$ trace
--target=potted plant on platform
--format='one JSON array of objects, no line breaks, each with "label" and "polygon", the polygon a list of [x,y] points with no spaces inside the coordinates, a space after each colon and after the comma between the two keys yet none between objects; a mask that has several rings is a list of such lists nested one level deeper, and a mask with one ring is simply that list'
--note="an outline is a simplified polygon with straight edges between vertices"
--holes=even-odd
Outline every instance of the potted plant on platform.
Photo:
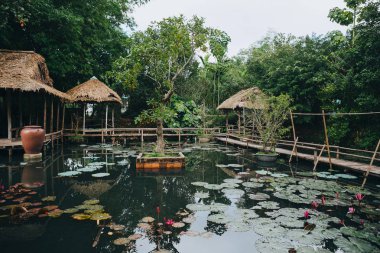
[{"label": "potted plant on platform", "polygon": [[[226,34],[218,30],[205,27],[204,20],[195,16],[191,20],[186,20],[184,16],[167,18],[161,21],[152,23],[145,31],[133,33],[135,34],[129,39],[134,42],[126,55],[115,62],[113,71],[108,76],[115,81],[131,91],[142,85],[144,86],[150,99],[147,104],[150,108],[143,111],[137,119],[137,123],[143,122],[149,122],[154,124],[158,127],[156,132],[157,140],[155,148],[155,159],[160,159],[160,157],[168,158],[165,153],[165,144],[163,132],[163,125],[166,120],[171,117],[175,117],[175,113],[169,106],[173,95],[178,85],[185,82],[192,74],[193,71],[199,63],[196,58],[200,51],[201,52],[215,56],[226,53],[229,38]],[[181,154],[179,154],[178,159],[182,159]],[[143,153],[141,159],[145,158]]]},{"label": "potted plant on platform", "polygon": [[[262,105],[261,108],[253,109],[250,112],[250,116],[256,129],[261,142],[261,150],[255,154],[259,161],[268,162],[272,162],[276,160],[278,155],[275,150],[278,140],[282,138],[290,129],[283,125],[287,118],[290,107],[291,100],[288,95],[281,95],[279,96],[272,96],[268,97],[264,96],[264,99],[261,100]],[[254,97],[251,99],[255,99]]]},{"label": "potted plant on platform", "polygon": [[201,107],[200,114],[201,119],[202,129],[198,131],[197,136],[200,143],[205,143],[210,142],[211,138],[212,140],[212,135],[208,133],[207,134],[206,128],[210,125],[211,121],[208,121],[207,118],[207,113],[205,103],[203,103]]}]

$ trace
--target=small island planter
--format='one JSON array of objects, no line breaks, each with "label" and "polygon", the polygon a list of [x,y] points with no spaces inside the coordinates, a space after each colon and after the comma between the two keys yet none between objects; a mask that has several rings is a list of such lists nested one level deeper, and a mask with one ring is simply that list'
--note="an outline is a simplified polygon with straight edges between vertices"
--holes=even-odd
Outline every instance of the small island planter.
[{"label": "small island planter", "polygon": [[278,154],[276,153],[256,153],[255,156],[256,156],[258,161],[265,162],[273,162],[277,160]]},{"label": "small island planter", "polygon": [[42,150],[45,139],[45,131],[42,127],[38,126],[25,126],[21,131],[20,135],[21,135],[22,146],[23,146],[25,152],[24,157],[28,159],[41,158],[42,156],[41,150]]},{"label": "small island planter", "polygon": [[181,169],[185,167],[185,156],[180,151],[178,154],[174,155],[170,155],[163,157],[147,157],[142,153],[140,153],[136,159],[136,169],[139,170],[149,170],[170,169]]}]

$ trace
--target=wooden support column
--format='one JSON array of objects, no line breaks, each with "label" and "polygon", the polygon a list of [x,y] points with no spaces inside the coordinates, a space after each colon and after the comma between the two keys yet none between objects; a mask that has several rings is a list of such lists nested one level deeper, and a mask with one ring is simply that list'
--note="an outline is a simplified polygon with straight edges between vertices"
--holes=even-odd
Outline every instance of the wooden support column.
[{"label": "wooden support column", "polygon": [[52,96],[51,101],[51,108],[50,123],[50,133],[54,132],[53,131],[53,127],[54,123],[53,119],[54,111],[54,104],[53,102],[54,100]]},{"label": "wooden support column", "polygon": [[65,103],[63,103],[62,106],[62,114],[61,129],[61,143],[63,143],[64,134],[65,118]]},{"label": "wooden support column", "polygon": [[[108,128],[108,105],[107,103],[106,108],[105,122],[105,126],[106,132]],[[107,135],[107,131],[106,133]]]},{"label": "wooden support column", "polygon": [[226,134],[228,134],[228,126],[229,124],[228,120],[229,114],[227,110],[226,112]]},{"label": "wooden support column", "polygon": [[56,123],[56,131],[59,131],[59,126],[60,112],[60,104],[58,100],[57,105],[57,113],[56,118],[57,116]]},{"label": "wooden support column", "polygon": [[313,173],[315,173],[317,165],[319,161],[326,146],[327,145],[323,145],[322,149],[321,149],[320,153],[317,158],[317,159],[314,164],[313,171]]},{"label": "wooden support column", "polygon": [[241,127],[241,112],[239,109],[238,114],[238,132],[240,135]]},{"label": "wooden support column", "polygon": [[47,131],[46,126],[47,128],[47,108],[46,93],[44,96],[44,112],[43,119],[44,117],[43,122],[43,127],[45,131]]},{"label": "wooden support column", "polygon": [[330,150],[328,135],[326,123],[325,113],[323,109],[322,111],[323,121],[324,129],[325,139],[325,143],[327,147],[329,162],[330,170],[332,170],[332,166]]},{"label": "wooden support column", "polygon": [[293,148],[291,154],[290,158],[289,159],[289,163],[291,163],[293,155],[293,154],[297,155],[296,151],[298,139],[298,136],[294,142]]},{"label": "wooden support column", "polygon": [[368,176],[372,167],[374,161],[376,157],[378,150],[380,146],[380,138],[379,140],[376,147],[375,151],[373,155],[370,163],[366,172],[363,182],[361,187],[364,187],[366,183]]},{"label": "wooden support column", "polygon": [[[290,109],[290,117],[292,126],[293,138],[294,142],[296,142],[296,134],[294,122],[292,111]],[[297,147],[295,147],[295,153],[297,156]]]},{"label": "wooden support column", "polygon": [[12,107],[11,98],[11,90],[7,89],[6,91],[7,105],[7,120],[8,136],[8,140],[11,140],[12,138],[12,130],[11,132],[12,126],[12,122],[11,105]]},{"label": "wooden support column", "polygon": [[83,128],[82,126],[83,136],[85,133],[85,128],[86,114],[86,109],[87,105],[85,102],[83,105]]},{"label": "wooden support column", "polygon": [[246,126],[245,113],[245,109],[243,106],[243,133],[244,137],[246,133]]},{"label": "wooden support column", "polygon": [[114,126],[115,128],[114,121],[114,107],[112,107],[112,124],[113,132],[112,132],[114,135]]}]

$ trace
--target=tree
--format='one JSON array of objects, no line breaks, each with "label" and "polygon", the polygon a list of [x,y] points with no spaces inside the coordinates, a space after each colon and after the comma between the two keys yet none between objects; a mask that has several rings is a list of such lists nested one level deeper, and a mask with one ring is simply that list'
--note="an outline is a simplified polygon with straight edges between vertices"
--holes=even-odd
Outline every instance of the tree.
[{"label": "tree", "polygon": [[147,2],[147,0],[83,0],[79,1],[75,0],[56,1],[52,0],[1,0],[0,5],[0,48],[16,50],[33,50],[45,57],[56,88],[66,90],[93,76],[100,76],[110,69],[114,60],[118,58],[125,49],[124,45],[127,38],[126,33],[121,29],[121,25],[131,28],[135,24],[129,14],[134,6]]},{"label": "tree", "polygon": [[285,135],[289,129],[283,126],[284,123],[287,118],[290,107],[291,100],[289,96],[281,94],[283,95],[267,97],[265,96],[260,97],[260,100],[256,102],[256,97],[251,98],[253,104],[262,104],[261,108],[254,108],[248,111],[248,118],[252,119],[260,137],[263,152],[268,153],[275,152],[277,141]]},{"label": "tree", "polygon": [[113,73],[116,80],[121,83],[128,89],[136,89],[142,81],[146,82],[147,78],[152,83],[152,87],[148,104],[150,109],[143,111],[138,118],[139,122],[144,121],[156,122],[157,130],[157,142],[155,151],[163,154],[165,145],[163,137],[163,122],[175,116],[173,112],[168,106],[169,103],[178,83],[181,80],[187,79],[198,65],[196,58],[198,52],[214,54],[219,47],[215,46],[221,41],[218,34],[223,34],[214,29],[205,27],[203,19],[196,16],[189,20],[187,20],[182,16],[163,19],[161,22],[155,22],[142,32],[136,32],[131,39],[131,47],[126,56],[119,59],[115,62]]}]

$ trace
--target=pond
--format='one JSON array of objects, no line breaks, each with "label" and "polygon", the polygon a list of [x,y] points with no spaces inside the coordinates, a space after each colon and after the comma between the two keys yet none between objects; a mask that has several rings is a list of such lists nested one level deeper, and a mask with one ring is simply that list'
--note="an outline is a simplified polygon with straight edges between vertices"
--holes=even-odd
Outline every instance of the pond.
[{"label": "pond", "polygon": [[[375,179],[371,179],[363,190],[359,186],[362,179],[361,175],[339,169],[328,171],[327,167],[319,166],[317,175],[311,174],[312,164],[300,162],[291,166],[285,162],[288,158],[283,156],[275,163],[268,164],[256,162],[253,151],[215,143],[203,144],[190,144],[180,149],[186,156],[186,166],[184,170],[135,171],[135,158],[142,148],[138,145],[121,146],[101,145],[82,145],[63,147],[46,153],[42,162],[26,163],[16,157],[10,162],[0,159],[0,236],[1,252],[182,252],[335,252],[380,252],[379,220],[380,216],[380,201],[379,186]],[[148,144],[143,148],[148,151],[154,145]],[[172,149],[178,148],[173,144]]]}]

